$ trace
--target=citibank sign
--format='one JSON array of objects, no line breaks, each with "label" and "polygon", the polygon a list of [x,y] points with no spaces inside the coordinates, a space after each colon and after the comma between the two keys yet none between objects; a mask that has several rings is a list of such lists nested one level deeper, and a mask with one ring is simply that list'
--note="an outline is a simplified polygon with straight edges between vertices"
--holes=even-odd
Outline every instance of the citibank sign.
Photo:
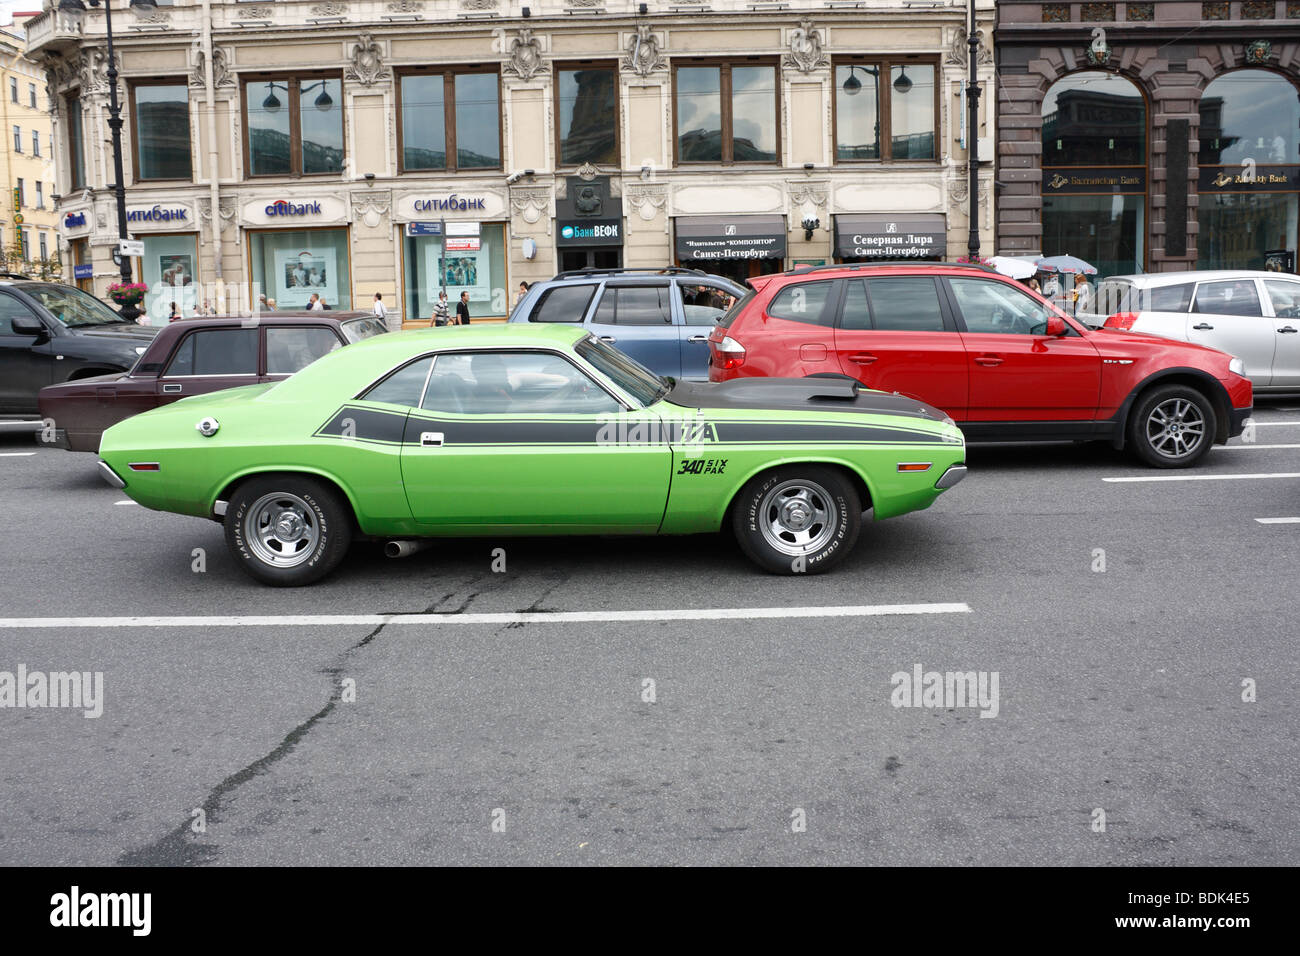
[{"label": "citibank sign", "polygon": [[320,202],[316,201],[300,203],[295,203],[284,200],[279,200],[265,207],[265,212],[268,217],[283,217],[316,216],[321,215],[322,211]]}]

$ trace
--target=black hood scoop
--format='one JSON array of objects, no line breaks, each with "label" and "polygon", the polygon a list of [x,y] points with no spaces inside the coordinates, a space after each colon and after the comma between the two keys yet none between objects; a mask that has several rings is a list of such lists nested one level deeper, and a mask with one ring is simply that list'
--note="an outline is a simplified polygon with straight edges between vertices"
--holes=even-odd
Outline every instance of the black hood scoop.
[{"label": "black hood scoop", "polygon": [[678,382],[666,397],[668,401],[683,407],[815,411],[840,411],[885,414],[942,421],[948,417],[941,411],[910,397],[865,389],[857,382],[845,377],[773,378],[752,377],[717,383]]}]

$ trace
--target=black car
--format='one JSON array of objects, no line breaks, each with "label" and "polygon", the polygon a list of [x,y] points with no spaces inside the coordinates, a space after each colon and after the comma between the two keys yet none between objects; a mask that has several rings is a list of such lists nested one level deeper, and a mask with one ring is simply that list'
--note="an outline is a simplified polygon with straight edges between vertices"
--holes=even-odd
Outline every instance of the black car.
[{"label": "black car", "polygon": [[48,385],[87,377],[129,370],[144,352],[158,330],[126,320],[101,301],[78,289],[61,284],[22,279],[0,279],[0,431],[36,430],[39,424],[37,397],[39,390]]}]

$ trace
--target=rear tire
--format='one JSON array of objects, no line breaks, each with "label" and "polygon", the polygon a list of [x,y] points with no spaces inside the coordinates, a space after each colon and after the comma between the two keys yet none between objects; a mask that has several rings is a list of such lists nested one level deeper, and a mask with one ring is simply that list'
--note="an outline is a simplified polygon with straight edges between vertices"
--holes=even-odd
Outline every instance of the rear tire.
[{"label": "rear tire", "polygon": [[829,467],[812,465],[792,465],[769,471],[750,480],[737,496],[732,513],[733,530],[742,551],[767,572],[779,574],[821,573],[831,569],[848,555],[856,542],[861,526],[862,507],[856,489],[841,473]]},{"label": "rear tire", "polygon": [[1149,466],[1163,468],[1180,468],[1192,466],[1202,459],[1213,446],[1217,432],[1217,418],[1212,401],[1196,389],[1181,385],[1167,385],[1154,388],[1139,399],[1130,417],[1128,425],[1128,444],[1137,458]]},{"label": "rear tire", "polygon": [[292,587],[310,584],[326,576],[343,560],[352,541],[352,516],[336,491],[319,480],[299,475],[270,475],[253,478],[239,486],[229,502],[224,522],[227,545],[240,567],[254,579],[271,586]]}]

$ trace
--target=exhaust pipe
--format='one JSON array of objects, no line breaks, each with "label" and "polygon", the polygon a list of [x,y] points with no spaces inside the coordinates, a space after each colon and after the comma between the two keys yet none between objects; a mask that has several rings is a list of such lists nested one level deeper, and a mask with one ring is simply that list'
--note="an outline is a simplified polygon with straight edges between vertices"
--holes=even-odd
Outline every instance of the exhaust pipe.
[{"label": "exhaust pipe", "polygon": [[433,542],[426,539],[418,539],[416,540],[394,540],[387,542],[384,549],[387,557],[392,558],[403,558],[408,557],[431,546]]}]

